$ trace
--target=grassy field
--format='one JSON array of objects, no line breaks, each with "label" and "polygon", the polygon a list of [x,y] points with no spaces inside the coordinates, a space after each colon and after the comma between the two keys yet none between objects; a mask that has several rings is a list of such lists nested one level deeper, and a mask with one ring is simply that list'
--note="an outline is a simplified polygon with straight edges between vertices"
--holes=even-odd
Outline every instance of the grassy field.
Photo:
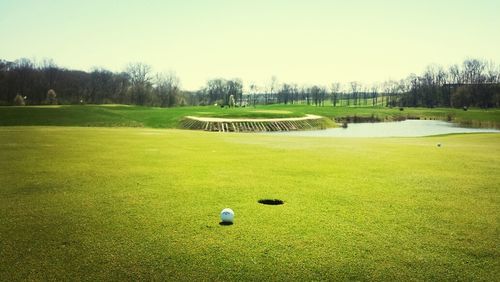
[{"label": "grassy field", "polygon": [[334,107],[330,106],[320,107],[301,105],[272,105],[242,108],[224,109],[215,106],[195,107],[155,108],[120,105],[88,105],[82,106],[65,105],[61,106],[0,107],[0,126],[31,125],[85,126],[118,127],[177,128],[181,119],[186,115],[224,117],[244,117],[257,118],[290,117],[304,116],[306,114],[315,114],[334,119],[349,116],[376,117],[382,120],[392,120],[398,117],[416,117],[449,120],[467,125],[481,127],[493,127],[500,128],[500,109],[491,109],[487,110],[475,109],[464,111],[460,109],[440,108],[433,109],[423,108],[405,108],[403,112],[397,108],[375,107]]},{"label": "grassy field", "polygon": [[[472,280],[495,281],[500,277],[500,190],[500,134],[455,135],[420,138],[341,139],[292,137],[246,134],[222,134],[192,131],[133,128],[41,127],[0,127],[0,281],[27,280],[242,280],[323,280],[328,279],[371,280]],[[185,108],[174,109],[169,117],[160,116],[162,109],[152,110],[87,106],[39,110],[54,114],[45,120],[61,125],[112,125],[171,126]],[[219,226],[219,211],[230,206],[235,212],[235,225]],[[31,116],[17,123],[45,123],[34,118],[39,112],[31,107],[20,110]],[[261,198],[279,198],[286,202],[281,206],[266,206],[256,203]],[[94,111],[100,115],[62,116],[59,111]],[[14,121],[8,117],[10,108],[0,110],[3,125]]]}]

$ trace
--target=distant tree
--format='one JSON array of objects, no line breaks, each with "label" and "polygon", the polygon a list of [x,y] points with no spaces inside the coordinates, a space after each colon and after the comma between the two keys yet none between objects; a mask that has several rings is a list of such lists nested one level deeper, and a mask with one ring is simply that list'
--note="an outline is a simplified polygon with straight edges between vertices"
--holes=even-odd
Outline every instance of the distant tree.
[{"label": "distant tree", "polygon": [[335,82],[330,85],[331,93],[332,106],[336,107],[339,97],[339,91],[341,87],[341,84],[339,82]]},{"label": "distant tree", "polygon": [[487,83],[496,83],[500,82],[500,65],[498,65],[494,62],[492,61],[488,61],[486,64],[485,70],[486,80]]},{"label": "distant tree", "polygon": [[454,107],[467,107],[470,105],[471,97],[471,92],[469,87],[465,86],[461,86],[454,90],[451,96],[451,105]]},{"label": "distant tree", "polygon": [[[235,98],[235,104],[253,100],[254,105],[259,101],[263,103],[302,103],[323,105],[327,93],[324,87],[302,86],[292,83],[280,84],[274,75],[264,88],[258,89],[254,82],[249,88],[250,94],[243,98],[243,82],[239,79],[212,79],[200,91],[186,92],[181,90],[179,80],[176,76],[164,75],[154,76],[149,65],[138,63],[129,64],[124,72],[117,73],[101,68],[94,69],[90,72],[65,69],[56,65],[51,58],[40,61],[21,58],[14,61],[0,60],[0,105],[11,105],[18,93],[33,105],[47,103],[47,89],[57,89],[57,102],[62,103],[117,103],[169,107],[181,105],[205,105],[217,103],[228,106],[230,94]],[[342,92],[336,85],[332,84],[329,93],[333,106],[344,104],[368,105],[370,98],[372,106],[379,105],[406,107],[416,106],[425,107],[466,105],[473,107],[500,107],[500,65],[493,62],[477,59],[466,59],[460,64],[453,65],[446,69],[438,65],[430,65],[419,75],[412,74],[401,80],[391,80],[380,85],[380,92],[374,87],[355,82],[348,84]]]},{"label": "distant tree", "polygon": [[[352,98],[353,98],[353,104],[356,105],[358,104],[358,92],[360,87],[360,83],[356,81],[351,81],[353,82],[350,82]],[[349,106],[349,101],[348,104]]]},{"label": "distant tree", "polygon": [[474,84],[478,84],[483,82],[487,79],[484,72],[486,67],[486,62],[476,59],[466,59],[463,63],[463,69],[465,81],[467,83]]},{"label": "distant tree", "polygon": [[379,88],[378,84],[373,84],[371,88],[371,94],[372,102],[372,106],[376,106],[378,102],[378,88]]},{"label": "distant tree", "polygon": [[249,87],[250,87],[250,94],[253,96],[252,99],[253,100],[252,103],[255,108],[256,104],[256,94],[258,90],[258,86],[254,83],[252,82]]},{"label": "distant tree", "polygon": [[90,78],[88,98],[88,102],[96,104],[107,103],[113,102],[111,98],[112,98],[114,89],[113,88],[114,79],[114,74],[110,71],[100,68],[95,68],[90,74]]},{"label": "distant tree", "polygon": [[278,103],[281,103],[288,104],[289,101],[292,97],[293,93],[293,89],[291,84],[284,83],[278,91],[277,94]]},{"label": "distant tree", "polygon": [[34,64],[30,59],[24,58],[16,60],[12,66],[12,78],[11,82],[14,83],[10,86],[12,87],[11,91],[12,97],[16,94],[23,96],[29,96],[33,100],[39,102],[40,98],[38,95],[38,91],[33,91],[36,86],[36,72]]},{"label": "distant tree", "polygon": [[451,83],[458,84],[463,84],[463,74],[459,66],[455,64],[450,67],[448,71],[449,75],[449,79]]},{"label": "distant tree", "polygon": [[233,106],[236,105],[236,101],[239,101],[241,107],[242,100],[243,84],[241,80],[236,78],[235,79],[227,80],[226,83],[226,88],[227,92],[226,97],[227,95],[228,99],[227,103],[229,104],[231,103],[230,98],[231,94],[233,96],[234,104]]},{"label": "distant tree", "polygon": [[311,93],[312,99],[315,106],[323,106],[324,104],[324,99],[326,94],[326,90],[323,87],[317,86],[316,85],[309,88],[309,92]]},{"label": "distant tree", "polygon": [[225,97],[227,93],[227,89],[226,80],[224,79],[219,78],[215,79],[212,79],[207,82],[206,90],[206,94],[208,97],[209,104],[219,103],[223,106],[227,104],[225,98]]},{"label": "distant tree", "polygon": [[148,100],[148,95],[151,90],[151,83],[152,77],[151,70],[151,66],[141,63],[130,63],[126,68],[126,72],[129,76],[130,81],[132,86],[130,90],[131,90],[132,98],[136,104],[141,105],[147,105],[149,101]]},{"label": "distant tree", "polygon": [[159,98],[161,107],[172,107],[181,103],[186,103],[184,98],[181,99],[180,82],[179,78],[172,72],[168,73],[160,73],[156,75],[154,92]]},{"label": "distant tree", "polygon": [[273,97],[277,89],[279,84],[276,76],[273,75],[270,80],[268,84],[268,91],[266,91],[265,96],[265,104],[268,104],[269,100],[268,93],[266,92],[270,92],[269,93],[271,100],[273,100]]},{"label": "distant tree", "polygon": [[55,87],[57,77],[60,70],[53,60],[54,59],[44,59],[42,62],[41,70],[42,70],[44,78],[46,85],[47,88],[52,89]]},{"label": "distant tree", "polygon": [[241,106],[243,98],[242,99],[243,91],[243,85],[240,79],[234,79],[228,80],[220,78],[208,80],[205,90],[207,95],[209,99],[209,104],[217,103],[223,106],[228,106],[230,103],[230,96],[232,94],[235,101],[239,101]]}]

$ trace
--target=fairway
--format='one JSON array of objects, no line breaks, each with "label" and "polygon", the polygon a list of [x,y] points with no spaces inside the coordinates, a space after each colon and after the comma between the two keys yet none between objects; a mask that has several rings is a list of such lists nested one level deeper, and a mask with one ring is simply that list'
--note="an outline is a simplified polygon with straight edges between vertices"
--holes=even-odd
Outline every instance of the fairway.
[{"label": "fairway", "polygon": [[318,107],[301,104],[287,105],[259,105],[255,107],[235,108],[222,108],[213,106],[199,107],[185,107],[163,108],[122,105],[70,105],[48,106],[10,107],[0,107],[0,126],[22,126],[27,125],[36,126],[80,126],[103,127],[139,127],[162,128],[179,128],[180,123],[185,116],[252,119],[257,118],[267,119],[272,118],[286,118],[303,117],[309,114],[319,115],[339,122],[348,117],[352,118],[356,117],[373,118],[380,121],[389,121],[409,118],[432,119],[452,121],[458,124],[469,126],[489,128],[500,128],[500,109],[471,109],[467,110],[448,108],[407,108],[401,112],[398,108],[376,107],[334,107],[330,106]]},{"label": "fairway", "polygon": [[[226,134],[169,129],[23,126],[0,128],[0,281],[21,280],[305,280],[473,280],[496,281],[500,274],[500,217],[500,134],[469,134],[416,138],[311,138],[232,133]],[[234,226],[219,226],[219,212],[228,206],[235,211]],[[285,205],[271,206],[259,204],[258,199],[282,199]]]}]

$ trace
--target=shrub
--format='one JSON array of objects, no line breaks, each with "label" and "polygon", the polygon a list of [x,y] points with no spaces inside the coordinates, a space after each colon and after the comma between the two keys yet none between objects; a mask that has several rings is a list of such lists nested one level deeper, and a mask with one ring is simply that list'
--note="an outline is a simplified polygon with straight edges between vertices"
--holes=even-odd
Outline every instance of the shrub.
[{"label": "shrub", "polygon": [[53,105],[57,105],[56,93],[53,89],[49,89],[51,90],[48,90],[47,95],[47,104]]},{"label": "shrub", "polygon": [[21,95],[17,94],[14,99],[14,105],[19,106],[25,106],[25,100]]}]

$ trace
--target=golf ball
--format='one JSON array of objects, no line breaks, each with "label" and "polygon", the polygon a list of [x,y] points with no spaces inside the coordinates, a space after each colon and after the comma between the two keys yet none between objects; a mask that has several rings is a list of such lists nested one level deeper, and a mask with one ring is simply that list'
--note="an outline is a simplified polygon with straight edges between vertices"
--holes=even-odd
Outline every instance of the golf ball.
[{"label": "golf ball", "polygon": [[234,212],[233,210],[229,208],[226,208],[221,211],[220,216],[222,222],[228,222],[232,223],[234,219]]}]

